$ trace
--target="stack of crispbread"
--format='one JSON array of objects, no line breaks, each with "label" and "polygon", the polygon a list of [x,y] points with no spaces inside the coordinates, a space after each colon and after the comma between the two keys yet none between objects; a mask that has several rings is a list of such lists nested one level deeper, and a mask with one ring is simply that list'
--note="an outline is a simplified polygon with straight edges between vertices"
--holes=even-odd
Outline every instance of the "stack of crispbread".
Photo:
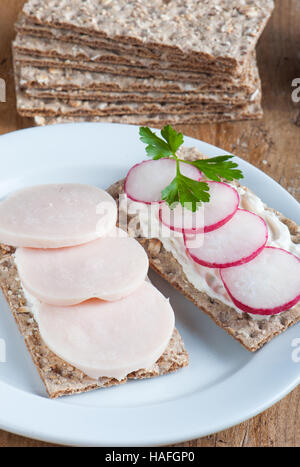
[{"label": "stack of crispbread", "polygon": [[256,63],[255,46],[273,9],[273,0],[154,0],[147,2],[140,0],[27,0],[16,26],[17,34],[13,47],[18,111],[22,116],[35,117],[37,124],[71,121],[102,121],[152,125],[210,122],[258,118],[262,116],[260,79]]}]

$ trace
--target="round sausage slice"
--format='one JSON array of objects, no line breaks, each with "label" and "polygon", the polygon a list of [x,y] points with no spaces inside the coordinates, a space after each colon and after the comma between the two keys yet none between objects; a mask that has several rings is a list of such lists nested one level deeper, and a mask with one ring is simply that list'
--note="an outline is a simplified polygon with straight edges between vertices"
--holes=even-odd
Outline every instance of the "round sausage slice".
[{"label": "round sausage slice", "polygon": [[115,302],[105,302],[95,299],[70,307],[55,307],[44,304],[38,305],[38,317],[40,333],[47,346],[58,356],[82,371],[91,378],[108,377],[120,380],[133,371],[150,368],[164,352],[172,335],[174,327],[174,313],[167,299],[151,284],[144,282],[138,290],[125,298]]},{"label": "round sausage slice", "polygon": [[0,204],[0,242],[9,245],[19,247],[46,248],[57,248],[82,244],[93,240],[110,232],[115,224],[117,216],[117,209],[116,204],[112,197],[105,191],[96,187],[82,184],[53,184],[39,185],[22,189],[11,195]]},{"label": "round sausage slice", "polygon": [[25,288],[35,297],[41,301],[54,305],[74,305],[91,298],[98,298],[111,301],[119,299],[128,295],[137,289],[145,280],[148,270],[148,257],[143,248],[135,239],[128,237],[126,233],[120,229],[116,228],[107,236],[82,245],[67,248],[51,249],[40,249],[18,248],[16,252],[16,263],[21,280]]}]

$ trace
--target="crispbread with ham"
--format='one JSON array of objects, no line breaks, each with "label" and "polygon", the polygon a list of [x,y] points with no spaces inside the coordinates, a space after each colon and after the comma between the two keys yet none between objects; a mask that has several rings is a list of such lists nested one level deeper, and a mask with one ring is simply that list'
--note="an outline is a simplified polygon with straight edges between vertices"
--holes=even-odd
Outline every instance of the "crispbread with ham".
[{"label": "crispbread with ham", "polygon": [[[130,379],[145,378],[168,373],[188,364],[188,357],[179,334],[175,329],[174,312],[169,302],[147,279],[149,263],[145,251],[135,239],[129,238],[125,231],[116,228],[117,206],[112,197],[105,191],[94,186],[70,183],[38,185],[21,189],[9,195],[0,204],[0,284],[21,333],[50,397],[55,397],[123,383]],[[125,274],[129,267],[131,274]]]},{"label": "crispbread with ham", "polygon": [[142,379],[167,374],[188,365],[188,356],[179,332],[175,329],[173,335],[167,348],[163,354],[153,366],[152,368],[140,370],[132,373],[126,378],[120,381],[112,378],[102,378],[98,380],[89,377],[79,370],[55,355],[44,343],[42,339],[30,305],[28,304],[24,295],[14,260],[14,249],[10,247],[2,245],[0,257],[0,285],[28,349],[33,361],[46,388],[48,394],[50,398],[90,391],[94,389],[102,388],[125,383],[128,379]]}]

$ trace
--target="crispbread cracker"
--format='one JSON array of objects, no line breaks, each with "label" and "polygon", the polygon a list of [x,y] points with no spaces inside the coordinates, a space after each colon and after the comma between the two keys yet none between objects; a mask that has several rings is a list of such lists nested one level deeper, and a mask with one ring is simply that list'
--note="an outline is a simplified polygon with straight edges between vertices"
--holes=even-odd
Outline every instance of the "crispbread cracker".
[{"label": "crispbread cracker", "polygon": [[119,76],[128,76],[136,78],[151,78],[180,81],[190,83],[200,83],[198,82],[208,83],[212,81],[216,84],[221,84],[227,82],[236,85],[244,85],[243,80],[247,80],[246,79],[248,69],[242,79],[234,77],[228,74],[215,75],[212,73],[202,73],[191,71],[187,71],[165,70],[154,67],[151,68],[127,66],[119,63],[107,63],[59,58],[48,56],[38,56],[21,53],[14,49],[14,54],[15,60],[18,64],[22,65],[41,67],[67,68],[100,73],[107,73]]},{"label": "crispbread cracker", "polygon": [[239,111],[235,111],[206,114],[195,114],[191,113],[187,114],[173,114],[123,115],[119,115],[100,117],[65,117],[61,116],[57,117],[47,117],[38,115],[34,112],[24,112],[24,116],[33,117],[36,125],[41,126],[53,124],[90,122],[101,122],[120,123],[136,125],[153,126],[160,128],[165,125],[171,124],[175,125],[184,124],[210,123],[240,120],[257,119],[262,118],[263,114],[262,110],[259,104],[250,104],[247,108]]},{"label": "crispbread cracker", "polygon": [[243,93],[230,94],[228,93],[197,93],[160,93],[152,92],[138,93],[122,92],[124,93],[83,90],[71,90],[67,91],[54,89],[24,88],[23,91],[29,97],[44,99],[80,100],[93,100],[105,102],[131,102],[178,103],[208,103],[241,105],[249,101],[248,96]]},{"label": "crispbread cracker", "polygon": [[24,16],[20,15],[19,19],[15,25],[15,28],[18,33],[25,36],[29,35],[36,38],[50,39],[54,39],[62,42],[66,42],[94,48],[102,49],[116,53],[120,55],[126,55],[155,60],[157,62],[169,61],[182,67],[198,69],[205,67],[213,72],[213,71],[240,75],[244,68],[247,67],[247,62],[241,65],[237,64],[235,70],[221,61],[203,59],[193,55],[189,55],[187,59],[182,53],[178,56],[175,51],[163,50],[151,47],[146,44],[140,45],[123,43],[110,39],[96,37],[70,30],[48,27],[28,22]]},{"label": "crispbread cracker", "polygon": [[17,66],[19,72],[21,88],[31,88],[69,90],[77,89],[100,90],[110,92],[128,92],[128,88],[133,92],[148,92],[197,93],[201,92],[216,93],[231,92],[229,93],[244,92],[249,98],[257,89],[256,83],[259,78],[257,67],[251,67],[252,76],[247,84],[241,83],[237,85],[225,82],[219,85],[215,83],[190,83],[168,80],[161,80],[153,78],[146,79],[130,77],[101,73],[94,73],[86,71],[81,71],[69,68],[46,68],[27,65]]},{"label": "crispbread cracker", "polygon": [[[220,301],[198,290],[190,283],[185,275],[179,262],[174,258],[172,254],[165,249],[159,239],[147,239],[137,236],[137,240],[141,243],[148,255],[151,267],[157,272],[196,306],[212,318],[214,322],[239,342],[248,350],[253,352],[257,350],[277,335],[281,333],[294,324],[300,321],[300,302],[292,309],[266,318],[256,319],[247,313],[239,312]],[[290,232],[292,240],[296,243],[300,243],[300,227],[292,221],[273,209],[267,208],[271,211],[275,213],[284,224],[286,224]],[[110,187],[107,191],[118,201],[119,195],[123,193],[123,189],[124,181],[121,180]],[[186,148],[181,155],[187,157],[188,159],[201,158],[200,153],[193,148]],[[128,225],[137,225],[137,219],[133,219],[133,216],[128,216]]]},{"label": "crispbread cracker", "polygon": [[234,67],[246,60],[255,47],[257,41],[272,11],[274,5],[272,0],[248,0],[247,4],[241,5],[240,0],[214,0],[214,2],[200,2],[196,0],[174,0],[170,2],[165,0],[153,0],[149,2],[138,0],[101,0],[91,0],[82,4],[82,0],[73,0],[71,8],[69,0],[49,0],[45,2],[41,0],[30,0],[24,5],[23,12],[29,22],[48,26],[73,30],[95,36],[107,38],[121,42],[142,45],[146,44],[164,50],[170,50],[179,55],[194,55],[207,60],[218,60]]},{"label": "crispbread cracker", "polygon": [[74,394],[125,383],[129,379],[142,379],[167,374],[188,365],[188,356],[181,338],[179,332],[175,329],[172,337],[166,350],[152,368],[140,370],[132,373],[126,378],[121,381],[111,378],[102,378],[98,380],[93,379],[87,376],[82,372],[55,355],[45,344],[40,335],[39,330],[30,306],[26,301],[15,264],[13,254],[15,250],[2,244],[0,256],[0,285],[18,326],[19,330],[23,337],[29,352],[43,382],[50,398],[56,398],[61,396]]},{"label": "crispbread cracker", "polygon": [[[17,90],[17,109],[20,114],[26,116],[38,115],[51,117],[62,116],[70,117],[75,116],[85,116],[89,117],[96,116],[130,115],[161,114],[177,115],[182,114],[204,114],[202,115],[229,113],[235,111],[238,113],[242,113],[248,110],[248,103],[241,105],[234,105],[230,103],[220,103],[216,102],[208,103],[167,103],[151,102],[147,103],[141,102],[108,102],[83,100],[71,101],[64,101],[57,99],[52,99],[30,98],[23,92]],[[260,103],[260,94],[257,99],[253,102],[253,105]]]},{"label": "crispbread cracker", "polygon": [[[180,76],[181,72],[198,73],[199,77],[203,74],[213,74],[214,78],[223,78],[230,75],[228,71],[223,69],[219,70],[204,63],[198,64],[188,64],[184,65],[182,62],[175,62],[169,61],[163,56],[156,60],[138,57],[134,53],[128,54],[124,53],[122,54],[118,51],[92,47],[85,45],[53,39],[37,38],[29,35],[17,34],[13,44],[15,51],[24,55],[55,58],[66,60],[72,60],[84,62],[88,62],[116,64],[141,68],[153,68],[163,70],[175,70]],[[243,80],[244,70],[240,70],[240,74],[234,74],[234,77]],[[244,69],[250,68],[248,62]]]},{"label": "crispbread cracker", "polygon": [[[151,91],[140,93],[132,89],[132,83],[129,83],[129,89],[126,88],[126,92],[117,93],[93,89],[85,84],[85,77],[82,73],[78,72],[72,76],[72,82],[74,89],[61,89],[59,79],[55,82],[55,73],[49,70],[25,67],[15,64],[15,70],[19,87],[29,96],[39,98],[55,98],[71,100],[98,100],[107,102],[106,98],[109,98],[109,102],[115,101],[120,102],[126,102],[126,96],[128,96],[128,102],[187,102],[194,103],[198,102],[207,103],[216,103],[221,104],[225,103],[240,104],[255,100],[260,91],[260,81],[256,64],[255,59],[253,59],[248,78],[248,84],[252,83],[255,90],[252,94],[248,92],[236,90],[235,92],[220,89],[204,90],[201,92],[189,91],[178,93],[169,92],[165,93],[161,92]],[[125,78],[112,75],[114,81],[122,83]],[[44,76],[51,87],[47,88],[42,87],[42,83],[46,84]],[[34,79],[36,78],[37,88],[33,88]],[[54,75],[53,79],[49,79],[48,74]],[[98,74],[99,78],[103,80],[103,75]],[[86,77],[87,82],[91,78],[90,75]],[[132,78],[128,78],[132,82],[137,82]],[[66,84],[70,84],[70,80],[65,80]],[[185,85],[183,88],[190,87]],[[94,83],[100,83],[99,80]]]}]

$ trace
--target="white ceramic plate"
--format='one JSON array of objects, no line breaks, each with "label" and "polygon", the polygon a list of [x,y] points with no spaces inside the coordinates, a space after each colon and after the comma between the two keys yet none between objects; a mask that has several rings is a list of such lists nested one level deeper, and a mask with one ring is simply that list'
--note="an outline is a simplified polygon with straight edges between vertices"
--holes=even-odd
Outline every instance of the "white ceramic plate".
[{"label": "white ceramic plate", "polygon": [[[300,338],[300,326],[296,325],[277,337],[255,354],[248,352],[181,295],[153,272],[150,279],[170,299],[175,311],[177,326],[183,337],[190,356],[190,366],[167,376],[129,383],[125,385],[55,400],[48,399],[44,388],[6,303],[1,295],[0,312],[0,342],[6,346],[6,363],[0,363],[0,428],[33,438],[61,444],[88,446],[140,446],[169,444],[201,437],[237,424],[261,412],[283,397],[300,382],[300,365],[292,357],[294,339]],[[0,137],[0,198],[21,187],[37,184],[57,182],[82,182],[105,188],[125,175],[129,167],[145,158],[145,147],[139,140],[137,127],[124,125],[85,123],[53,126],[20,131]],[[245,175],[245,184],[255,191],[268,205],[277,209],[300,224],[300,207],[293,197],[266,175],[245,161],[237,159]],[[185,146],[195,146],[202,152],[211,156],[225,154],[222,150],[197,140],[185,137]]]}]

